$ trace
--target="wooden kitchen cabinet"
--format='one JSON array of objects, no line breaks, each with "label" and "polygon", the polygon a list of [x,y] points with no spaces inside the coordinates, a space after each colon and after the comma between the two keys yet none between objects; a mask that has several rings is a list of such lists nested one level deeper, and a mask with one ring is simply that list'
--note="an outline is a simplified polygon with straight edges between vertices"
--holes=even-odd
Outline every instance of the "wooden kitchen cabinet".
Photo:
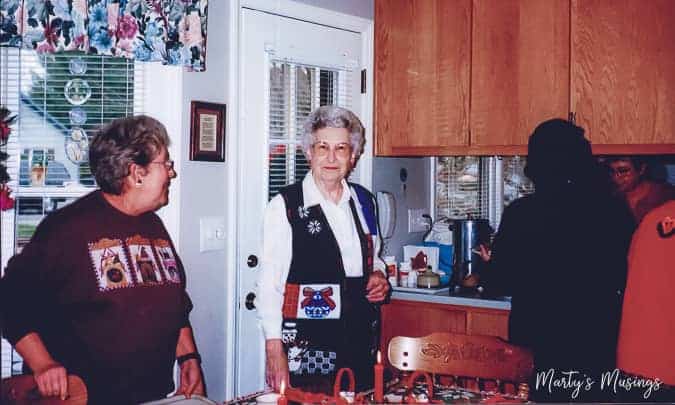
[{"label": "wooden kitchen cabinet", "polygon": [[587,136],[594,145],[594,152],[605,153],[675,153],[675,23],[675,9],[671,0],[571,0],[571,22],[572,50],[571,59],[571,111],[575,112],[577,123],[586,129]]},{"label": "wooden kitchen cabinet", "polygon": [[471,0],[427,0],[421,1],[399,0],[377,0],[375,4],[375,132],[375,150],[377,155],[401,156],[408,155],[438,155],[454,146],[468,146],[470,48]]},{"label": "wooden kitchen cabinet", "polygon": [[595,154],[619,154],[675,153],[675,8],[670,0],[446,0],[375,0],[375,154],[381,156],[506,155],[525,154],[528,137],[538,123],[553,117],[566,118],[571,111],[592,142]]},{"label": "wooden kitchen cabinet", "polygon": [[[496,154],[526,153],[528,138],[537,124],[547,119],[559,117],[567,118],[569,110],[569,0],[473,0],[470,126],[470,142],[472,147],[487,147],[485,152]],[[515,148],[505,151],[506,145]]]},{"label": "wooden kitchen cabinet", "polygon": [[484,335],[497,336],[508,339],[508,322],[509,310],[504,310],[422,302],[392,299],[390,303],[382,306],[382,321],[380,345],[382,353],[386,355],[389,342],[395,336],[419,337],[428,335],[434,332],[449,332],[473,335]]}]

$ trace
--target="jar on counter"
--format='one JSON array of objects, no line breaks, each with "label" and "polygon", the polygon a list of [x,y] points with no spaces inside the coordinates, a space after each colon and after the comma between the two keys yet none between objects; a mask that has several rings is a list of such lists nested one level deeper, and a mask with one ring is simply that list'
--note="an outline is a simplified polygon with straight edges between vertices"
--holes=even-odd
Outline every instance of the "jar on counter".
[{"label": "jar on counter", "polygon": [[399,266],[398,275],[398,285],[404,287],[408,287],[408,277],[411,270],[411,266],[409,262],[401,262]]}]

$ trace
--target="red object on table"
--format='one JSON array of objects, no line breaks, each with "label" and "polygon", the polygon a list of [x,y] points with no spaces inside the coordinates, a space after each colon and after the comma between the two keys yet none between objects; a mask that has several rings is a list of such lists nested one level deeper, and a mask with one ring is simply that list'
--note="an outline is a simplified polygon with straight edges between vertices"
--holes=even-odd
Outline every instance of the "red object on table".
[{"label": "red object on table", "polygon": [[277,401],[277,405],[288,405],[288,401],[285,395],[286,391],[286,382],[282,380],[280,388],[280,395]]},{"label": "red object on table", "polygon": [[384,367],[381,361],[381,354],[379,350],[377,353],[377,362],[374,366],[374,398],[377,403],[382,403],[384,400],[384,381],[383,377]]}]

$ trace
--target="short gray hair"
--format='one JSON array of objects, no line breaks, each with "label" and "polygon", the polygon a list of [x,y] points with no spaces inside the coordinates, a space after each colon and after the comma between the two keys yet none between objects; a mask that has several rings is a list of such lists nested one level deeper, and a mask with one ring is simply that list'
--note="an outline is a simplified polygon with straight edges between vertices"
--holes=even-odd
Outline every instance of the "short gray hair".
[{"label": "short gray hair", "polygon": [[303,151],[307,157],[308,152],[315,140],[314,133],[322,128],[346,128],[350,135],[350,142],[353,153],[357,158],[361,155],[365,143],[364,128],[359,118],[350,110],[341,107],[330,105],[317,108],[309,115],[304,125],[302,140]]},{"label": "short gray hair", "polygon": [[132,163],[145,167],[171,144],[165,126],[155,119],[144,115],[115,119],[99,130],[92,140],[89,149],[89,163],[98,185],[102,191],[111,194],[120,195],[123,191],[124,180],[130,173],[129,168]]}]

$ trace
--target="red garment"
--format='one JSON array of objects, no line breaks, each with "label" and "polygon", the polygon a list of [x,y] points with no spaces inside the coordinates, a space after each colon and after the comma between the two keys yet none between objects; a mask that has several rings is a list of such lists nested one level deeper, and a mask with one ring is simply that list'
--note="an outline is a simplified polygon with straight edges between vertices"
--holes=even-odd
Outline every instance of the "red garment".
[{"label": "red garment", "polygon": [[629,266],[627,284],[624,300],[617,355],[617,365],[621,369],[632,374],[659,379],[669,385],[675,385],[675,351],[673,347],[675,340],[675,296],[672,291],[675,283],[675,201],[670,201],[646,214],[633,238],[629,254]]}]

